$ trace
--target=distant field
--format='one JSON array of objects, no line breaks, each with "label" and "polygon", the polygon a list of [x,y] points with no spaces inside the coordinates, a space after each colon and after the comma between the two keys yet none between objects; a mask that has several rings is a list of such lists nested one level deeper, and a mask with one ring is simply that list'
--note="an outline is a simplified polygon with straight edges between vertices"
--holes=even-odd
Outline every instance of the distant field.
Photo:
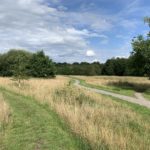
[{"label": "distant field", "polygon": [[88,84],[92,85],[97,88],[102,89],[109,91],[110,91],[121,94],[129,96],[134,96],[135,92],[141,92],[145,98],[150,99],[150,80],[147,79],[149,78],[143,77],[127,77],[109,76],[76,76],[75,77],[83,80]]},{"label": "distant field", "polygon": [[[81,88],[75,87],[72,80],[67,77],[59,76],[55,79],[32,79],[23,82],[21,89],[16,86],[15,82],[7,78],[0,78],[0,90],[2,97],[0,103],[0,107],[3,111],[0,115],[2,119],[0,119],[1,124],[0,129],[0,149],[5,147],[7,149],[16,150],[20,147],[26,149],[50,149],[54,150],[58,149],[73,150],[84,149],[86,150],[91,149],[95,150],[104,149],[104,150],[125,149],[142,150],[140,149],[148,150],[150,146],[150,110],[141,106],[135,105],[112,98],[91,92]],[[113,81],[117,82],[121,79],[117,77],[79,77],[89,83],[94,85],[107,87],[109,83]],[[126,78],[122,80],[135,83],[150,84],[145,78],[133,78]],[[134,94],[134,90],[130,89],[128,94]],[[54,113],[56,112],[59,116],[59,117]]]}]

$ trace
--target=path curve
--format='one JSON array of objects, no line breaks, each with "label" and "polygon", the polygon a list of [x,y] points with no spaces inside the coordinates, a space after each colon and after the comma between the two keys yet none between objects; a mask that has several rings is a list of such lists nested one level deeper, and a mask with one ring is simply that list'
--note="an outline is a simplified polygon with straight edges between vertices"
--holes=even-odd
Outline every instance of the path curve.
[{"label": "path curve", "polygon": [[126,101],[133,103],[134,103],[144,106],[148,108],[150,108],[150,101],[144,99],[144,97],[139,93],[137,93],[135,94],[136,98],[132,97],[119,94],[113,93],[114,92],[109,92],[107,91],[94,88],[87,87],[80,84],[80,81],[76,79],[74,85],[79,86],[91,91],[102,94],[115,97],[120,99]]}]

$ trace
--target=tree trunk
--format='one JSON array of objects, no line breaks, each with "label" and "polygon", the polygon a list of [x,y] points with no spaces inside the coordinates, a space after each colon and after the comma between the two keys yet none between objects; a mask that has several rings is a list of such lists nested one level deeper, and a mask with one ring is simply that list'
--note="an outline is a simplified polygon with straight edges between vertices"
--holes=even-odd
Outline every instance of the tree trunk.
[{"label": "tree trunk", "polygon": [[22,80],[18,79],[18,86],[20,89],[21,85],[21,81]]}]

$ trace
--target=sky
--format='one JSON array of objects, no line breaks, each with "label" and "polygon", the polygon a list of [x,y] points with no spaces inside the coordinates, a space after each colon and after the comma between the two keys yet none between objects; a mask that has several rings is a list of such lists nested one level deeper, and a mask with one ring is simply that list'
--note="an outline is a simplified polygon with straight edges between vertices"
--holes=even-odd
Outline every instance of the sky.
[{"label": "sky", "polygon": [[84,61],[91,62],[95,61],[104,62],[108,59],[114,57],[128,57],[132,51],[131,40],[136,36],[140,34],[145,35],[149,29],[147,25],[143,21],[144,16],[150,16],[150,0],[0,0],[0,53],[4,53],[11,49],[24,49],[33,52],[40,50],[44,50],[45,53],[56,62],[80,62]]}]

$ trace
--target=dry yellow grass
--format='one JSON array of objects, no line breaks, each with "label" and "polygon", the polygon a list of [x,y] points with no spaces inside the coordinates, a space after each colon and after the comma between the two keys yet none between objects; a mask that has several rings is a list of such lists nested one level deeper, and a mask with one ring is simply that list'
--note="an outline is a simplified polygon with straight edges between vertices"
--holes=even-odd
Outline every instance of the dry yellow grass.
[{"label": "dry yellow grass", "polygon": [[[131,109],[125,106],[122,106],[120,103],[113,101],[109,98],[104,97],[98,94],[86,91],[82,89],[74,89],[69,88],[65,89],[62,94],[58,94],[55,100],[54,107],[61,116],[68,121],[73,131],[77,133],[83,137],[89,140],[92,145],[93,149],[97,149],[101,148],[114,150],[115,149],[134,149],[138,150],[143,149],[148,149],[150,145],[149,139],[150,127],[149,128],[150,121],[145,119],[139,114],[135,112]],[[88,100],[93,101],[93,104],[85,102]],[[80,94],[84,92],[84,95]],[[78,102],[79,99],[82,100]],[[64,92],[66,89],[66,93]],[[143,132],[141,136],[141,132]]]},{"label": "dry yellow grass", "polygon": [[111,76],[76,76],[76,77],[84,80],[88,83],[96,85],[104,85],[104,86],[110,83],[111,81],[111,83],[120,81],[121,82],[127,82],[141,84],[149,84],[150,86],[150,80],[149,80],[145,77],[130,77],[126,76],[128,77]]},{"label": "dry yellow grass", "polygon": [[0,94],[0,144],[1,146],[1,142],[4,140],[5,134],[4,133],[4,129],[7,124],[9,124],[11,111],[9,105],[6,103],[2,94]]},{"label": "dry yellow grass", "polygon": [[150,136],[150,121],[148,117],[143,117],[143,115],[139,113],[134,111],[130,108],[118,102],[114,101],[107,97],[88,91],[72,86],[68,86],[69,78],[59,76],[55,79],[43,80],[45,79],[32,79],[24,82],[24,88],[18,89],[10,79],[6,78],[0,78],[0,85],[15,91],[23,94],[32,96],[37,99],[42,103],[47,103],[63,118],[67,121],[73,131],[82,137],[88,140],[92,146],[93,150],[100,149],[111,149],[109,150],[119,149],[123,150],[128,149],[143,150],[148,150],[150,146],[150,140],[149,142]]},{"label": "dry yellow grass", "polygon": [[131,77],[125,76],[127,77],[111,76],[74,76],[77,78],[81,79],[85,81],[85,83],[90,84],[90,86],[94,86],[93,87],[102,89],[110,91],[116,93],[123,94],[121,95],[133,96],[133,97],[135,96],[135,92],[141,92],[145,98],[150,100],[150,80],[147,79],[149,78],[143,77]]},{"label": "dry yellow grass", "polygon": [[2,124],[7,124],[9,121],[9,117],[11,112],[9,107],[7,103],[4,101],[4,96],[3,98],[2,94],[0,94],[0,128]]},{"label": "dry yellow grass", "polygon": [[68,78],[60,76],[56,76],[58,77],[55,79],[40,79],[36,78],[22,81],[22,85],[21,88],[18,88],[17,84],[11,79],[13,78],[4,78],[0,77],[0,86],[2,86],[10,90],[20,93],[24,95],[28,95],[34,98],[44,102],[47,98],[50,102],[51,100],[53,91],[60,87],[64,87],[67,83],[68,85],[69,80]]}]

